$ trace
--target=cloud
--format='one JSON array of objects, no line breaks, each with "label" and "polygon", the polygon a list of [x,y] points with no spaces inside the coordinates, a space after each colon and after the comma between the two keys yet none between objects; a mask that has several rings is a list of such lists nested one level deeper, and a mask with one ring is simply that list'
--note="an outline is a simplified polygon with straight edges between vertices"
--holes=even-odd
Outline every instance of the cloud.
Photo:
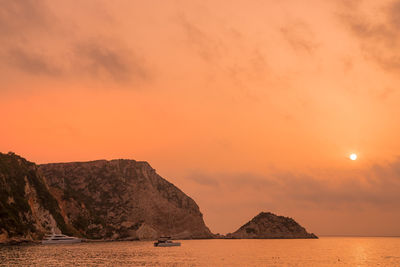
[{"label": "cloud", "polygon": [[186,40],[189,45],[194,48],[200,57],[207,62],[213,61],[221,57],[224,49],[223,45],[220,40],[214,38],[206,31],[202,29],[197,25],[189,20],[184,14],[180,14],[177,18],[178,25],[181,25],[183,30],[186,37]]},{"label": "cloud", "polygon": [[296,21],[298,22],[289,23],[285,26],[280,29],[280,31],[285,39],[290,45],[294,50],[302,52],[302,51],[311,54],[317,49],[318,45],[314,40],[315,38],[313,33],[308,25],[300,21]]},{"label": "cloud", "polygon": [[[364,53],[366,59],[373,61],[383,68],[384,70],[396,73],[400,71],[400,58],[398,55],[398,47],[400,40],[400,1],[398,0],[391,2],[386,2],[375,8],[376,12],[372,15],[368,15],[362,11],[362,5],[352,5],[352,9],[345,5],[344,5],[339,13],[339,18],[349,29],[352,34],[359,40],[361,49]],[[379,20],[380,16],[383,18]]]},{"label": "cloud", "polygon": [[200,172],[195,172],[197,171],[193,172],[189,175],[186,178],[200,185],[218,188],[219,187],[219,183],[218,180],[203,174]]},{"label": "cloud", "polygon": [[186,178],[198,184],[218,188],[222,187],[228,190],[240,190],[244,188],[249,188],[253,190],[260,190],[258,189],[272,186],[273,187],[277,186],[277,180],[273,177],[269,177],[256,174],[252,173],[223,173],[207,174],[200,171],[192,171]]},{"label": "cloud", "polygon": [[[310,174],[286,172],[277,172],[264,175],[252,173],[219,173],[209,174],[197,172],[188,176],[188,179],[198,184],[206,186],[220,192],[226,196],[235,194],[239,192],[247,192],[248,200],[254,201],[255,197],[259,203],[267,202],[278,207],[284,206],[307,207],[314,209],[354,210],[372,207],[382,210],[400,209],[400,159],[385,165],[375,165],[361,171],[353,172],[333,171],[335,170],[314,173]],[[246,201],[246,197],[242,196],[242,201]]]},{"label": "cloud", "polygon": [[148,70],[144,65],[144,63],[133,55],[132,52],[121,47],[111,47],[101,42],[97,41],[95,42],[88,42],[81,44],[77,44],[74,49],[76,57],[75,62],[78,68],[83,70],[97,78],[98,78],[105,74],[112,78],[114,81],[123,82],[134,80],[146,81],[150,79],[150,75]]},{"label": "cloud", "polygon": [[400,1],[396,0],[398,1],[394,1],[391,5],[390,4],[387,10],[389,15],[389,20],[392,26],[398,29],[399,29],[400,25]]},{"label": "cloud", "polygon": [[194,17],[181,13],[176,17],[175,21],[182,31],[184,39],[184,44],[191,56],[199,58],[205,63],[204,68],[206,75],[206,79],[211,82],[224,80],[228,82],[230,89],[236,89],[240,95],[240,99],[246,99],[255,102],[259,101],[257,89],[262,84],[270,77],[270,69],[267,62],[264,48],[257,43],[253,43],[235,26],[223,20],[211,12],[205,11],[202,9],[201,16],[206,19],[198,20]]},{"label": "cloud", "polygon": [[[74,17],[67,16],[60,10],[54,7],[48,1],[20,0],[10,1],[0,0],[0,66],[10,72],[17,71],[33,76],[40,76],[46,79],[54,79],[61,82],[67,82],[73,79],[83,83],[100,80],[105,81],[121,83],[147,82],[151,80],[152,75],[144,60],[136,55],[132,48],[124,44],[124,38],[116,33],[99,30],[86,32],[85,26],[81,26],[82,21],[91,20],[100,30],[106,25],[117,23],[109,16],[105,20],[103,13],[90,12],[90,2],[83,5],[84,10]],[[72,3],[62,2],[63,6],[73,9]],[[102,4],[99,0],[96,4],[96,11]],[[18,72],[19,76],[24,75]]]},{"label": "cloud", "polygon": [[60,76],[62,72],[59,66],[54,64],[48,59],[43,55],[37,54],[31,51],[30,53],[19,48],[15,48],[8,51],[8,58],[10,65],[14,66],[24,72],[35,75]]},{"label": "cloud", "polygon": [[32,32],[48,30],[54,23],[55,18],[44,1],[24,0],[16,0],[12,1],[4,0],[0,0],[0,39],[6,39],[12,36],[24,36]]}]

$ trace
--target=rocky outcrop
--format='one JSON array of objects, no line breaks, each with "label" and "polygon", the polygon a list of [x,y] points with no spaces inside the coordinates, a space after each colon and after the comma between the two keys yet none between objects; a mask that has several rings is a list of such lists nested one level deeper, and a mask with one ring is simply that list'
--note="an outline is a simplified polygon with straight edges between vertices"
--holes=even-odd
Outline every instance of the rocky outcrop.
[{"label": "rocky outcrop", "polygon": [[159,176],[147,162],[139,162],[132,160],[103,160],[87,162],[48,164],[38,166],[13,153],[4,154],[0,153],[0,243],[17,243],[27,241],[40,240],[44,234],[52,231],[92,239],[115,240],[132,240],[155,239],[162,235],[168,235],[178,239],[195,238],[209,238],[213,236],[203,221],[203,217],[196,203],[175,186]]},{"label": "rocky outcrop", "polygon": [[319,238],[315,235],[309,233],[292,218],[282,216],[278,216],[272,213],[268,212],[262,212],[259,214],[250,221],[242,226],[235,232],[226,236],[227,238],[244,239],[284,239],[307,238]]},{"label": "rocky outcrop", "polygon": [[202,214],[194,201],[175,186],[158,175],[154,169],[146,162],[119,159],[110,161],[102,160],[86,162],[61,163],[40,165],[39,169],[49,185],[51,191],[60,204],[61,210],[67,220],[82,236],[92,239],[154,239],[163,235],[167,235],[177,239],[198,238],[209,238],[213,236],[205,225]]},{"label": "rocky outcrop", "polygon": [[41,239],[44,233],[53,230],[58,233],[62,232],[69,233],[73,233],[73,229],[66,224],[57,201],[50,192],[48,186],[43,178],[38,172],[36,165],[12,153],[4,154],[0,152],[0,243],[16,243]]}]

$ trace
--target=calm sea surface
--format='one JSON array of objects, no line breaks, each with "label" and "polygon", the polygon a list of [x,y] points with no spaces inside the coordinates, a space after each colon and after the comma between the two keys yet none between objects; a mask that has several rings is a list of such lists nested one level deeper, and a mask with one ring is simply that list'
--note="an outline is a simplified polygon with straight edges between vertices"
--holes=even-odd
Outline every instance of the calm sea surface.
[{"label": "calm sea surface", "polygon": [[181,247],[154,248],[152,242],[117,242],[85,243],[65,245],[42,245],[8,246],[0,247],[0,266],[400,266],[400,238],[324,237],[317,240],[183,240]]}]

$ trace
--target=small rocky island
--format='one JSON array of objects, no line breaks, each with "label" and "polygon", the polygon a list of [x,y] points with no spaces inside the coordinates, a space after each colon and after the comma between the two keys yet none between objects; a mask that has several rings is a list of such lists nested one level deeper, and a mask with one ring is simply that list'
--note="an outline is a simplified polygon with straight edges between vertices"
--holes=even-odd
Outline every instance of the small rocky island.
[{"label": "small rocky island", "polygon": [[287,217],[282,216],[278,216],[272,213],[268,212],[261,212],[250,221],[242,226],[236,231],[233,233],[227,234],[226,238],[239,239],[277,239],[318,238],[315,234],[307,232],[304,227],[300,226],[294,219]]}]

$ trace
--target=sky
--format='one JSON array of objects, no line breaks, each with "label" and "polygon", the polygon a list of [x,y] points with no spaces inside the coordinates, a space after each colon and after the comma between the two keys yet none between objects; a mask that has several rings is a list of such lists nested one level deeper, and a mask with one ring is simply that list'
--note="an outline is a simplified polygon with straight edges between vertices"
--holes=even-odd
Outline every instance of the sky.
[{"label": "sky", "polygon": [[[68,1],[0,0],[0,152],[12,151],[36,163],[79,161],[123,158],[148,161],[160,175],[180,188],[197,202],[211,231],[215,233],[230,233],[262,211],[268,211],[294,218],[309,231],[321,235],[400,235],[400,93],[398,89],[400,82],[400,1],[310,0],[306,1],[238,0],[173,1],[97,0]],[[354,162],[348,158],[352,152],[359,156]]]}]

